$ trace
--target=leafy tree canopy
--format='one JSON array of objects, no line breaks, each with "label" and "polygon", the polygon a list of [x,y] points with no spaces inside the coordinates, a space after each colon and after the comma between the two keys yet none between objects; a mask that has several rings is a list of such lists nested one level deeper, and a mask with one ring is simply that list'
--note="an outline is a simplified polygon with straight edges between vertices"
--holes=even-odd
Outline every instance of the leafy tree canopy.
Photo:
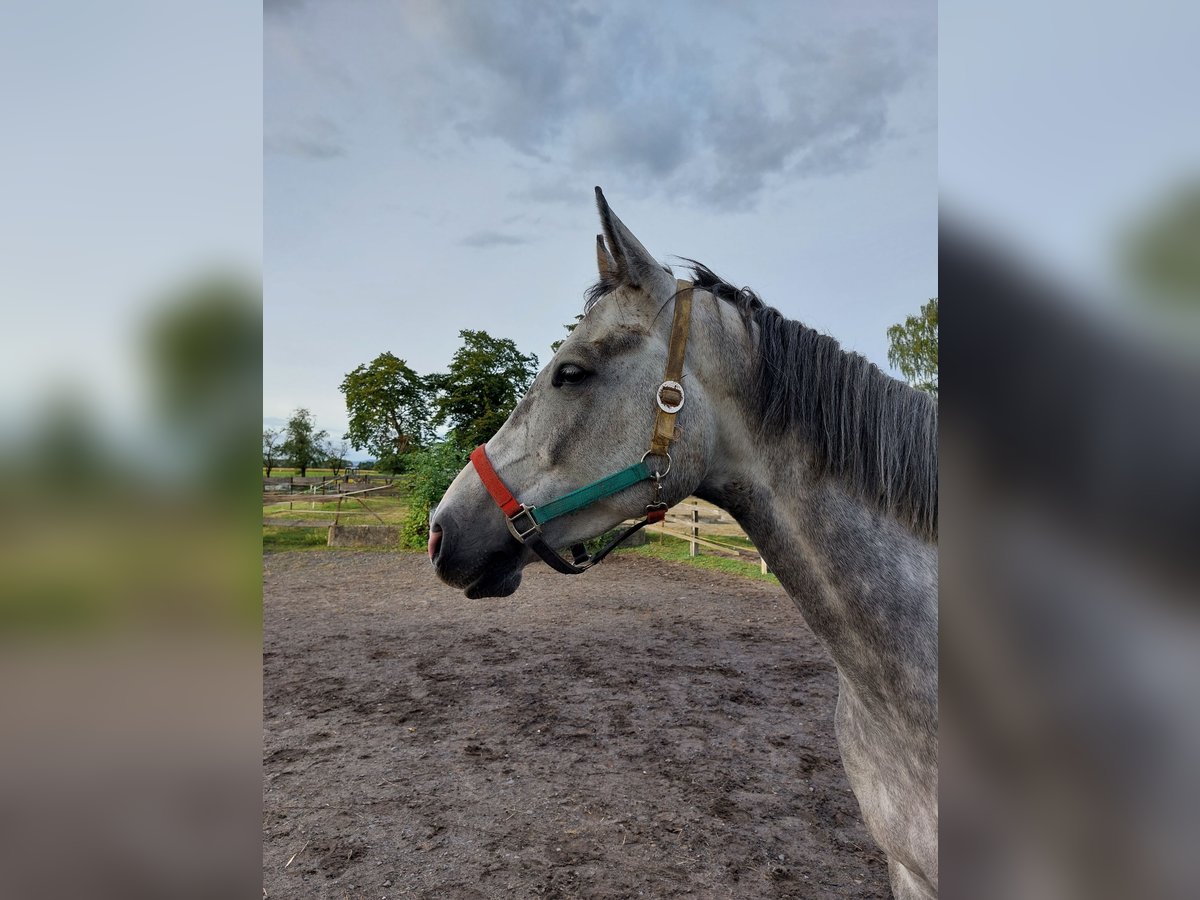
[{"label": "leafy tree canopy", "polygon": [[401,536],[401,545],[415,549],[424,549],[429,537],[429,510],[439,502],[453,480],[467,462],[469,453],[468,449],[451,440],[433,442],[426,447],[413,453],[410,457],[408,495],[408,513],[402,525]]},{"label": "leafy tree canopy", "polygon": [[888,355],[889,362],[900,370],[910,384],[933,395],[938,396],[938,298],[934,297],[922,306],[918,314],[907,317],[904,322],[891,326],[887,331],[890,344]]},{"label": "leafy tree canopy", "polygon": [[1145,299],[1163,309],[1200,310],[1200,182],[1193,182],[1175,190],[1138,223],[1127,237],[1121,254],[1126,272]]},{"label": "leafy tree canopy", "polygon": [[298,408],[289,420],[285,428],[285,439],[281,448],[293,467],[299,469],[301,478],[306,476],[307,467],[320,465],[325,459],[323,443],[328,433],[323,430],[317,431],[311,414],[307,409]]},{"label": "leafy tree canopy", "polygon": [[170,448],[167,453],[210,498],[239,503],[249,485],[244,479],[253,475],[251,434],[262,413],[259,393],[249,387],[261,382],[262,315],[260,287],[234,275],[216,273],[182,283],[167,292],[144,327],[141,349],[149,369],[157,425]]},{"label": "leafy tree canopy", "polygon": [[349,462],[345,459],[349,449],[349,442],[345,439],[338,441],[327,441],[322,444],[322,455],[326,466],[331,469],[333,477],[337,478],[342,468],[349,468]]},{"label": "leafy tree canopy", "polygon": [[277,463],[282,433],[280,429],[264,429],[262,435],[263,463],[266,477],[270,477],[271,472]]},{"label": "leafy tree canopy", "polygon": [[411,450],[422,446],[430,430],[430,399],[427,382],[402,360],[389,352],[383,352],[368,364],[360,365],[345,376],[340,388],[345,397],[349,418],[349,429],[346,436],[356,450],[366,449],[378,457],[380,468],[391,472],[401,468],[401,458]]},{"label": "leafy tree canopy", "polygon": [[[578,314],[575,318],[575,322],[567,323],[563,326],[566,330],[568,335],[572,333],[583,318],[583,314]],[[552,353],[556,353],[558,349],[562,346],[566,339],[565,338],[552,342],[551,347]]]},{"label": "leafy tree canopy", "polygon": [[434,420],[434,425],[450,424],[450,436],[462,447],[473,447],[490,439],[499,429],[530,385],[538,369],[537,356],[521,354],[512,340],[495,338],[482,331],[464,330],[459,332],[463,342],[454,355],[447,373],[429,377],[429,385],[438,391]]}]

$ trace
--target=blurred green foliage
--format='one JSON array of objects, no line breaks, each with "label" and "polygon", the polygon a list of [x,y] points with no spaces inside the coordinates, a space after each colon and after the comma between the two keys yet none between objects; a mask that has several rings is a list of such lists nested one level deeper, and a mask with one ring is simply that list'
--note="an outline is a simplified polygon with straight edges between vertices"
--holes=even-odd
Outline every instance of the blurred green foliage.
[{"label": "blurred green foliage", "polygon": [[136,629],[166,629],[189,635],[217,630],[258,631],[261,623],[260,569],[251,529],[258,528],[261,510],[251,506],[259,486],[251,486],[253,435],[261,426],[261,289],[253,282],[224,273],[204,273],[160,294],[132,333],[147,401],[117,418],[111,399],[91,396],[86,385],[59,384],[21,432],[8,436],[0,449],[3,470],[17,475],[6,486],[11,512],[0,525],[0,630],[4,636],[126,632]]},{"label": "blurred green foliage", "polygon": [[210,497],[224,497],[236,503],[247,495],[247,462],[256,453],[252,440],[260,419],[262,322],[261,286],[229,273],[215,272],[192,279],[161,297],[147,323],[143,341],[155,428],[164,440],[164,451],[177,458],[181,470]]},{"label": "blurred green foliage", "polygon": [[1159,308],[1200,310],[1200,181],[1193,181],[1171,191],[1165,200],[1154,206],[1141,222],[1128,232],[1121,256],[1125,271],[1133,281],[1138,293]]}]

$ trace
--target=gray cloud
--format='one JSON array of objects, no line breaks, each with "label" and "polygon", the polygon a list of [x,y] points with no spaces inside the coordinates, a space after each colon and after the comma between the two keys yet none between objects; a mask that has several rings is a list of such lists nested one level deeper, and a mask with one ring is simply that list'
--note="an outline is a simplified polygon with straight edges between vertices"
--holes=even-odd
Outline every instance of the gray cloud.
[{"label": "gray cloud", "polygon": [[461,239],[460,243],[466,246],[478,248],[484,248],[488,247],[520,245],[529,243],[529,239],[525,237],[491,230],[483,230],[468,235]]},{"label": "gray cloud", "polygon": [[263,7],[264,15],[285,15],[293,13],[306,5],[306,0],[263,0]]},{"label": "gray cloud", "polygon": [[268,127],[264,136],[264,150],[269,153],[318,160],[337,158],[346,155],[346,148],[340,128],[333,122],[324,117],[316,116],[290,126]]},{"label": "gray cloud", "polygon": [[893,105],[919,72],[931,70],[932,60],[920,37],[934,26],[932,3],[903,8],[874,31],[848,28],[835,14],[825,14],[820,30],[811,21],[819,11],[800,4],[754,7],[752,12],[713,5],[701,17],[684,15],[691,6],[662,3],[649,8],[618,2],[603,4],[525,0],[486,4],[413,0],[392,10],[393,20],[379,23],[395,44],[386,63],[374,63],[373,75],[354,74],[367,93],[387,94],[388,111],[405,122],[405,140],[437,144],[438,152],[481,141],[497,141],[536,166],[536,180],[556,180],[585,171],[619,179],[631,188],[668,193],[719,207],[752,207],[773,184],[786,178],[822,177],[862,169],[893,136]]},{"label": "gray cloud", "polygon": [[[854,171],[868,165],[872,152],[888,138],[889,102],[902,88],[910,74],[892,43],[874,32],[856,32],[830,44],[820,53],[778,46],[775,53],[744,64],[736,76],[719,86],[704,111],[706,136],[714,158],[711,176],[698,187],[699,193],[716,203],[737,203],[756,196],[773,176],[824,176]],[[776,89],[773,99],[762,86],[764,69],[770,70]]]}]

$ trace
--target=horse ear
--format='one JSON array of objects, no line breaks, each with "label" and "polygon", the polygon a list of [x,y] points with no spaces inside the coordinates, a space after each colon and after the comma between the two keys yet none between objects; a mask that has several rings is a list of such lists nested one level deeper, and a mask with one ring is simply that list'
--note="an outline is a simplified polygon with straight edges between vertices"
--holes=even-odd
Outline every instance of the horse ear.
[{"label": "horse ear", "polygon": [[596,201],[608,247],[611,251],[617,277],[622,283],[652,292],[656,289],[670,292],[675,290],[675,281],[610,209],[600,187],[595,187]]},{"label": "horse ear", "polygon": [[606,279],[615,278],[617,274],[615,261],[605,245],[604,236],[601,234],[596,237],[597,244],[596,249],[598,270],[601,277]]}]

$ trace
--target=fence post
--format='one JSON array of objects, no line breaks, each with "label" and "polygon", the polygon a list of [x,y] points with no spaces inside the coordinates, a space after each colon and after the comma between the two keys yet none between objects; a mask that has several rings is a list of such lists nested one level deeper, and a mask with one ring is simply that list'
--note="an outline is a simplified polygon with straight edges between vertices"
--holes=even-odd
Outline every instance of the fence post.
[{"label": "fence post", "polygon": [[699,508],[694,506],[691,512],[691,538],[689,552],[689,557],[694,557],[698,555],[698,544],[696,539],[699,535]]},{"label": "fence post", "polygon": [[765,559],[760,554],[760,569],[762,574],[765,575],[769,573],[769,568],[767,563]]}]

